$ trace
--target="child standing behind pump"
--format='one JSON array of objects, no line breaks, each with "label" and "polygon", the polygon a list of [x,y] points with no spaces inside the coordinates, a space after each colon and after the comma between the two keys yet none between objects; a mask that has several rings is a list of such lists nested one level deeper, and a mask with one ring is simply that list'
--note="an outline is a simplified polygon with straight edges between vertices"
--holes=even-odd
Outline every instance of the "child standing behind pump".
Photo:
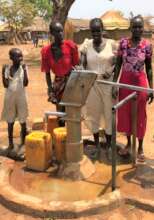
[{"label": "child standing behind pump", "polygon": [[[15,158],[19,157],[22,155],[24,147],[25,137],[27,132],[26,125],[26,120],[28,116],[28,109],[26,97],[25,87],[28,86],[28,79],[27,68],[25,64],[20,64],[23,60],[23,55],[21,50],[17,48],[13,48],[9,51],[9,55],[11,62],[12,60],[12,65],[4,65],[2,69],[2,77],[3,85],[6,90],[5,91],[4,104],[2,112],[1,119],[7,122],[8,124],[8,138],[9,144],[7,150],[7,156],[9,156]],[[14,147],[13,136],[13,131],[14,123],[16,119],[20,122],[21,128],[21,142],[19,146],[18,153],[17,150],[16,151]]]}]

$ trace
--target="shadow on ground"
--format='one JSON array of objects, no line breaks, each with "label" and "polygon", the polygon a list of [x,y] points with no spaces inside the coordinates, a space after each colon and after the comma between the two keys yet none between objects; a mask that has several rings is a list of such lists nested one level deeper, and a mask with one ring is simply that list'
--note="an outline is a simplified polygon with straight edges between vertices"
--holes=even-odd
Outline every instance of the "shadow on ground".
[{"label": "shadow on ground", "polygon": [[[84,148],[84,152],[94,163],[97,160],[99,160],[100,163],[103,163],[107,165],[112,165],[112,155],[111,148],[109,152],[108,150],[105,143],[103,142],[100,143],[100,151],[95,159],[93,156],[93,155],[96,150],[96,148],[94,142],[90,140],[83,140]],[[131,155],[129,154],[124,156],[120,156],[118,153],[118,152],[121,147],[125,147],[120,143],[117,143],[116,149],[117,147],[116,161],[117,165],[126,164],[132,163],[131,162]]]},{"label": "shadow on ground", "polygon": [[[152,167],[148,164],[138,164],[138,165],[135,170],[129,172],[124,175],[123,177],[125,181],[131,183],[139,185],[143,188],[153,189],[154,187],[154,168]],[[150,160],[151,163],[154,164],[154,160]]]}]

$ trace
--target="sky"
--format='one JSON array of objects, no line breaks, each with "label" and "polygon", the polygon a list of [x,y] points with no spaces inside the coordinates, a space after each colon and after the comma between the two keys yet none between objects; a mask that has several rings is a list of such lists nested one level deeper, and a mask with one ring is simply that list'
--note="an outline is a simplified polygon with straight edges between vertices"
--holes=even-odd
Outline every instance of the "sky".
[{"label": "sky", "polygon": [[149,15],[153,15],[154,17],[154,0],[111,0],[113,1],[105,0],[75,0],[75,2],[72,6],[70,10],[69,15],[68,17],[75,18],[90,18],[99,17],[109,10],[118,10],[122,11],[125,17],[130,17],[130,12],[133,12],[134,15],[136,15],[140,14],[144,16]]}]

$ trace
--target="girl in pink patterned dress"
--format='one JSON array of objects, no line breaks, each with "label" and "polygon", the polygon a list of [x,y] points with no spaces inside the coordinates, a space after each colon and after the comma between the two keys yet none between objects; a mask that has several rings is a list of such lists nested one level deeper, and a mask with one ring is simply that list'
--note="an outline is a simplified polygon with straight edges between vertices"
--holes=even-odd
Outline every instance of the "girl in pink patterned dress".
[{"label": "girl in pink patterned dress", "polygon": [[[119,82],[132,85],[139,86],[147,88],[148,86],[153,89],[152,76],[152,47],[150,43],[146,40],[141,37],[143,32],[144,24],[143,18],[141,16],[137,16],[132,18],[131,23],[131,27],[132,37],[130,38],[121,39],[119,47],[117,62],[115,69],[114,81],[116,82],[118,78],[121,69],[121,74]],[[137,103],[137,137],[139,142],[138,153],[138,160],[144,161],[143,144],[143,139],[145,134],[147,118],[146,113],[146,104],[148,99],[150,105],[153,100],[153,93],[149,94],[149,95],[145,92],[138,92]],[[132,132],[131,117],[131,101],[121,107],[118,111],[118,123],[117,128],[119,132],[125,132],[127,136],[127,144],[125,148],[120,150],[119,153],[121,155],[126,155],[131,145],[131,136]],[[127,89],[119,89],[119,101],[123,99],[134,91]],[[117,88],[113,87],[113,97],[116,97],[117,93]]]}]

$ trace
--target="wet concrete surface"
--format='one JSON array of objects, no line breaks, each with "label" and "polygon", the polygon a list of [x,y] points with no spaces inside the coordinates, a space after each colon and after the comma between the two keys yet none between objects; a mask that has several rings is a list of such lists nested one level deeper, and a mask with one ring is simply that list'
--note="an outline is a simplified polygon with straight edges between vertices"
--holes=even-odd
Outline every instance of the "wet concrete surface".
[{"label": "wet concrete surface", "polygon": [[[46,173],[33,172],[25,168],[25,162],[16,162],[14,170],[11,175],[10,182],[14,188],[21,192],[41,198],[46,202],[50,200],[56,200],[73,201],[85,199],[93,199],[106,193],[111,191],[111,163],[107,159],[105,155],[105,150],[103,149],[101,153],[100,161],[94,161],[96,168],[96,173],[85,181],[66,181],[56,178],[55,175],[56,169],[50,168]],[[153,151],[150,151],[147,155],[146,162],[143,164],[137,164],[137,166],[133,168],[130,162],[129,158],[119,159],[119,164],[117,167],[117,186],[125,196],[136,196],[141,198],[153,200],[154,190],[154,166]],[[78,218],[78,220],[154,220],[154,214],[137,208],[138,207],[127,205],[123,205],[123,206],[111,212],[108,212],[101,215],[97,215],[86,217]],[[0,220],[30,220],[34,219],[30,216],[28,216],[12,212],[1,205],[0,206]],[[41,219],[44,220],[54,220],[51,218],[47,219]],[[36,219],[40,220],[40,218],[35,218]]]},{"label": "wet concrete surface", "polygon": [[[102,150],[101,153],[100,160],[93,161],[96,168],[96,172],[89,178],[85,180],[81,181],[74,181],[61,179],[57,177],[57,166],[51,167],[45,172],[36,172],[26,169],[25,163],[16,163],[10,179],[10,184],[17,190],[23,193],[35,196],[42,199],[47,202],[52,200],[53,201],[69,201],[88,200],[92,200],[106,193],[111,191],[111,162],[108,161],[106,157],[105,150]],[[117,180],[116,182],[117,186],[125,195],[138,196],[140,195],[141,198],[153,200],[154,190],[154,167],[153,169],[154,160],[147,159],[146,163],[142,164],[137,164],[137,166],[133,168],[129,161],[127,157],[124,164],[122,164],[124,159],[122,161],[118,160],[120,165],[117,166]]]},{"label": "wet concrete surface", "polygon": [[[25,164],[21,163],[16,163],[10,179],[10,184],[17,190],[24,193],[38,197],[42,199],[47,202],[50,201],[68,201],[89,200],[93,200],[98,196],[102,194],[103,189],[107,186],[109,176],[105,170],[107,167],[102,169],[102,164],[95,162],[96,169],[96,173],[86,180],[80,181],[74,181],[61,179],[57,177],[56,172],[56,168],[50,167],[47,171],[43,173],[39,172],[34,172],[26,169]],[[109,187],[107,191],[110,191]]]},{"label": "wet concrete surface", "polygon": [[[111,192],[111,167],[109,162],[106,158],[104,149],[102,149],[100,159],[100,161],[93,161],[96,168],[96,172],[89,178],[85,180],[81,181],[74,181],[58,178],[57,173],[58,169],[57,165],[52,166],[45,172],[35,172],[26,168],[26,164],[17,162],[11,175],[10,179],[10,183],[17,191],[34,196],[42,199],[46,202],[51,201],[73,201],[88,200],[92,200],[99,196],[100,196],[107,192]],[[86,148],[86,153],[89,157],[91,153],[95,149],[92,145]],[[103,162],[106,161],[106,164]]]},{"label": "wet concrete surface", "polygon": [[[85,181],[78,181],[74,182],[63,180],[58,181],[58,179],[52,176],[54,171],[51,172],[51,168],[45,173],[38,173],[29,171],[25,169],[25,165],[22,163],[16,163],[14,170],[11,176],[11,183],[17,190],[42,198],[46,201],[50,199],[57,200],[62,198],[66,201],[70,201],[78,199],[80,195],[83,199],[92,190],[93,194],[92,197],[101,195],[105,193],[110,190],[110,181],[108,181],[103,178],[104,174],[108,173],[105,178],[109,178],[109,171],[112,171],[106,168],[110,165],[99,163],[101,162],[96,161],[95,164],[98,171],[92,177]],[[145,188],[145,185],[141,185],[142,181],[146,184],[146,179],[148,184],[150,180],[153,185],[153,176],[151,179],[147,167],[149,167],[145,164],[138,165],[138,168],[132,169],[130,165],[122,165],[118,167],[117,178],[117,183],[120,188],[122,192],[124,192],[128,195],[137,195],[142,198],[146,196],[146,198],[151,199],[153,198],[153,193],[151,190],[151,196],[148,190],[152,188]],[[85,217],[77,218],[79,220],[154,220],[154,214],[143,209],[139,209],[133,205],[127,205],[125,204],[120,207],[111,211],[102,214]],[[0,207],[0,213],[2,213],[0,220],[3,220],[2,215],[4,217],[3,211],[8,217],[7,220],[29,220],[33,219],[32,217],[15,213],[8,210],[1,206]],[[86,192],[83,197],[78,193],[82,186]],[[130,174],[129,178],[134,180],[130,182],[126,185],[126,179],[125,175],[127,175]],[[58,187],[64,187],[64,190],[67,190],[67,193],[59,190]],[[90,184],[90,188],[85,189],[85,182]],[[42,218],[42,220],[56,220],[51,218]],[[100,190],[93,185],[99,185],[101,186]],[[59,192],[63,192],[61,196],[59,196]],[[154,162],[150,160],[150,164]],[[139,182],[136,184],[135,180]],[[66,185],[70,187],[69,190]],[[104,173],[102,172],[104,168]],[[136,185],[138,187],[133,187]],[[126,189],[124,186],[125,183]],[[74,193],[72,193],[74,189]],[[53,193],[53,195],[49,195]],[[50,183],[52,186],[51,188]]]}]

